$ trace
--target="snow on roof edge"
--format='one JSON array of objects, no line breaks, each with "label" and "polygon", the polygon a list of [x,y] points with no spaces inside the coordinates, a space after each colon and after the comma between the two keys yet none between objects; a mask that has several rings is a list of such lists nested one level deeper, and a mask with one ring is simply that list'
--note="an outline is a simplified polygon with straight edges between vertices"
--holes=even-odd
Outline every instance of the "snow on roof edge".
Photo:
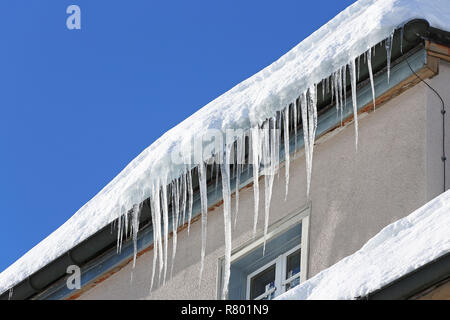
[{"label": "snow on roof edge", "polygon": [[172,163],[171,158],[176,151],[182,149],[185,143],[201,137],[207,130],[216,129],[223,132],[227,129],[236,128],[249,129],[270,117],[294,100],[309,87],[327,77],[333,72],[387,37],[397,27],[414,18],[423,18],[428,20],[432,26],[445,30],[450,30],[450,15],[447,0],[434,0],[432,4],[425,0],[361,0],[347,8],[275,62],[241,83],[211,102],[184,121],[170,130],[141,153],[115,178],[92,199],[81,208],[64,224],[0,274],[0,293],[5,291],[57,258],[114,220],[134,204],[139,203],[150,195],[151,188],[157,182],[166,182],[177,177],[187,168],[183,165]]}]

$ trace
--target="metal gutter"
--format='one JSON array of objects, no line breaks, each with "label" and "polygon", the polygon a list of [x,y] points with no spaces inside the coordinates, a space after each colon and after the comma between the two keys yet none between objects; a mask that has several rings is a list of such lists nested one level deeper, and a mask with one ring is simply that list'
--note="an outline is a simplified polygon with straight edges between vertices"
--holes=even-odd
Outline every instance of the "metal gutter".
[{"label": "metal gutter", "polygon": [[377,290],[360,299],[375,300],[400,300],[409,299],[435,285],[450,278],[450,253],[447,254],[415,270],[380,289]]}]

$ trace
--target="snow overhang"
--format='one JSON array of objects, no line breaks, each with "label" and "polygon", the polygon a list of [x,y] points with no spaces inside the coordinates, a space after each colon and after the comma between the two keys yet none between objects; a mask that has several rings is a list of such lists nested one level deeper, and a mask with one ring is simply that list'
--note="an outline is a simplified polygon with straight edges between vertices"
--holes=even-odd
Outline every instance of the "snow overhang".
[{"label": "snow overhang", "polygon": [[300,300],[331,299],[406,299],[443,280],[447,279],[450,275],[450,190],[448,190],[409,215],[387,226],[365,244],[361,249],[327,269],[322,271],[307,281],[281,295],[278,299],[296,299]]}]

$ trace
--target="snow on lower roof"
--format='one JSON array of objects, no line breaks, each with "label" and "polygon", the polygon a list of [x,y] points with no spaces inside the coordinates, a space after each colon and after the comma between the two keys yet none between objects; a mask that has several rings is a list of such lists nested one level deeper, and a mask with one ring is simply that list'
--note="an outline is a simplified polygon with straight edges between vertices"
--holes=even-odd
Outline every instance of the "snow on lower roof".
[{"label": "snow on lower roof", "polygon": [[360,250],[349,256],[300,285],[288,291],[277,298],[282,300],[293,299],[301,300],[312,299],[354,299],[358,297],[363,297],[389,284],[399,278],[450,252],[450,189],[429,202],[406,217],[387,226],[365,244]]},{"label": "snow on lower roof", "polygon": [[190,117],[166,133],[141,153],[115,178],[92,199],[75,213],[67,222],[28,252],[11,266],[0,274],[0,293],[28,277],[113,221],[126,210],[150,196],[152,188],[157,183],[166,183],[187,170],[186,166],[172,161],[172,156],[188,142],[200,139],[209,129],[217,129],[223,132],[227,129],[248,129],[260,124],[293,101],[303,92],[378,43],[389,36],[395,28],[414,18],[424,18],[434,27],[450,31],[449,0],[360,0],[346,9],[271,65],[236,86],[202,108]]}]

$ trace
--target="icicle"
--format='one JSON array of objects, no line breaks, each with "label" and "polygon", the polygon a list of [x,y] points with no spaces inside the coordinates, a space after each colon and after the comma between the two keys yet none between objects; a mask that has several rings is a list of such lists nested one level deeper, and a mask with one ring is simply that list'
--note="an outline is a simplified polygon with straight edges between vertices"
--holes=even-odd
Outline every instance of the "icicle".
[{"label": "icicle", "polygon": [[244,155],[245,157],[245,136],[244,134],[237,138],[236,143],[236,176],[235,191],[236,197],[235,204],[235,208],[234,227],[236,227],[237,220],[239,209],[239,199],[240,177],[242,169],[243,157]]},{"label": "icicle", "polygon": [[265,206],[264,229],[264,233],[263,256],[265,253],[266,238],[268,227],[270,210],[270,206],[274,179],[276,162],[276,148],[275,144],[276,136],[276,130],[275,121],[277,121],[273,118],[268,120],[266,124],[267,128],[264,131],[263,154],[264,170],[265,174],[264,178],[265,186]]},{"label": "icicle", "polygon": [[313,148],[314,148],[315,135],[317,126],[317,105],[316,86],[310,88],[307,94],[303,93],[301,96],[301,103],[303,127],[304,137],[305,153],[307,176],[307,198],[309,199],[310,188],[312,169]]},{"label": "icicle", "polygon": [[253,173],[254,205],[254,213],[253,234],[253,238],[256,234],[256,230],[258,218],[259,206],[259,175],[260,153],[261,146],[260,143],[260,128],[253,128],[251,131],[252,135],[251,138],[252,146],[252,150],[253,155],[252,157]]},{"label": "icicle", "polygon": [[121,237],[121,220],[122,216],[120,213],[119,216],[117,220],[118,221],[117,225],[118,225],[117,233],[117,237],[116,252],[118,254],[120,253]]},{"label": "icicle", "polygon": [[133,269],[135,266],[137,254],[137,238],[139,227],[139,211],[140,213],[139,205],[135,205],[133,206],[132,215],[132,235],[134,251],[133,258]]},{"label": "icicle", "polygon": [[284,115],[284,133],[285,163],[285,181],[286,185],[285,190],[285,202],[286,200],[288,195],[289,181],[290,159],[289,142],[289,105],[288,105],[285,110]]},{"label": "icicle", "polygon": [[275,168],[274,172],[277,172],[277,177],[278,181],[280,177],[279,163],[281,136],[281,130],[282,112],[280,111],[275,118],[276,119],[275,130],[275,141],[274,145],[275,151]]},{"label": "icicle", "polygon": [[355,147],[357,151],[358,145],[358,113],[357,106],[356,85],[356,77],[355,62],[353,58],[350,65],[350,70],[351,88],[352,94],[353,112],[354,116],[355,132]]},{"label": "icicle", "polygon": [[325,98],[325,82],[323,79],[321,83],[322,85],[322,100],[326,99]]},{"label": "icicle", "polygon": [[225,245],[224,275],[223,284],[222,299],[226,299],[228,293],[228,289],[230,274],[231,252],[232,241],[231,230],[231,201],[230,178],[230,159],[231,147],[226,145],[225,160],[221,164],[222,187],[223,199],[224,203],[223,205],[224,223]]},{"label": "icicle", "polygon": [[308,111],[306,97],[305,93],[302,93],[301,97],[301,101],[300,105],[302,113],[302,123],[303,127],[304,143],[305,157],[306,163],[306,167],[307,189],[307,196],[309,200],[310,179],[309,176],[310,176],[309,172],[310,174],[309,150],[309,140],[310,142],[309,136]]},{"label": "icicle", "polygon": [[[127,211],[126,211],[124,206],[121,206],[121,211],[120,230],[120,238],[119,253],[121,252],[124,239],[124,238],[126,239],[127,220]],[[124,234],[125,231],[125,236]]]},{"label": "icicle", "polygon": [[346,98],[346,86],[347,88],[346,77],[347,65],[344,65],[343,68],[343,74],[342,78],[343,82],[343,90],[344,103],[343,105],[345,109],[347,105]]},{"label": "icicle", "polygon": [[400,30],[400,49],[402,55],[403,53],[403,38],[404,30],[404,26],[402,26]]},{"label": "icicle", "polygon": [[[163,283],[165,283],[167,271],[168,255],[168,240],[169,230],[168,232],[169,226],[168,203],[169,199],[168,198],[167,187],[166,183],[163,183],[162,190],[162,202],[163,216],[164,238],[164,263],[163,261],[164,266]],[[165,180],[167,181],[167,177]],[[172,187],[173,189],[173,184]]]},{"label": "icicle", "polygon": [[358,69],[357,78],[359,82],[360,76],[360,56],[361,58],[360,54],[357,59],[358,63]]},{"label": "icicle", "polygon": [[294,135],[294,150],[297,150],[297,121],[298,117],[297,112],[297,108],[295,102],[293,104],[293,111],[294,109],[293,115],[294,119],[293,117]]},{"label": "icicle", "polygon": [[201,203],[202,237],[201,257],[200,274],[199,283],[201,282],[204,266],[204,262],[206,246],[207,228],[207,212],[208,208],[207,201],[207,195],[206,174],[206,170],[205,163],[202,159],[199,165],[199,181],[200,193]]},{"label": "icicle", "polygon": [[[129,226],[128,215],[128,211],[126,211],[126,213],[124,215],[124,236],[125,242],[128,238]],[[122,248],[122,245],[121,246]]]},{"label": "icicle", "polygon": [[342,127],[342,116],[341,107],[342,109],[341,102],[341,82],[340,71],[341,69],[337,70],[339,71],[334,72],[334,81],[335,101],[336,103],[337,119],[340,115],[340,119],[341,125]]},{"label": "icicle", "polygon": [[158,238],[156,232],[156,228],[155,223],[156,225],[155,210],[156,212],[155,205],[155,201],[156,203],[155,197],[155,193],[156,192],[152,191],[152,198],[150,199],[151,215],[151,219],[153,227],[153,258],[152,269],[151,282],[149,291],[151,292],[153,287],[156,268],[156,264],[158,256]]},{"label": "icicle", "polygon": [[8,296],[8,300],[12,300],[11,299],[13,295],[13,288],[12,286],[9,290]]},{"label": "icicle", "polygon": [[[156,267],[156,261],[159,256],[159,280],[160,280],[163,269],[164,264],[163,257],[162,236],[161,231],[161,209],[160,190],[160,186],[158,182],[157,185],[153,187],[152,205],[152,223],[153,227],[154,247],[154,253],[153,268],[151,284],[150,291],[153,287],[154,279]],[[162,185],[166,186],[166,181],[164,181]]]},{"label": "icicle", "polygon": [[[218,184],[220,165],[217,161],[217,159],[215,164],[216,166],[215,186],[215,191],[217,194],[218,190]],[[206,176],[206,172],[205,170],[205,174]]]},{"label": "icicle", "polygon": [[369,75],[370,79],[372,94],[373,102],[374,112],[376,107],[375,102],[375,94],[374,83],[372,67],[371,58],[371,49],[369,49],[368,52],[367,56],[368,60],[367,62],[369,71]]},{"label": "icicle", "polygon": [[188,179],[187,181],[188,185],[189,201],[188,220],[188,236],[190,231],[190,226],[192,217],[193,203],[193,194],[192,175],[192,171],[190,170],[188,170]]},{"label": "icicle", "polygon": [[[313,151],[314,147],[315,137],[317,126],[317,88],[315,84],[313,87],[309,89],[309,96],[308,105],[309,127],[310,125],[309,132],[309,137],[310,141],[309,146],[310,151],[309,149],[310,155],[309,153],[310,161],[310,172],[312,169]],[[311,172],[309,174],[311,181]]]},{"label": "icicle", "polygon": [[173,240],[172,249],[172,256],[171,265],[170,278],[174,277],[173,276],[173,270],[175,261],[177,245],[177,230],[179,221],[180,203],[180,195],[179,180],[177,179],[174,184],[173,187],[172,191],[173,197],[172,195],[173,200],[172,205],[172,229],[173,235],[172,242]]},{"label": "icicle", "polygon": [[387,77],[388,83],[389,85],[390,77],[390,70],[391,58],[392,48],[392,44],[394,33],[390,33],[392,34],[386,39],[385,45],[387,54]]},{"label": "icicle", "polygon": [[186,220],[187,199],[187,174],[183,174],[182,187],[183,194],[182,203],[183,216],[182,217],[182,225],[184,225]]},{"label": "icicle", "polygon": [[331,98],[331,102],[329,103],[333,104],[334,98],[334,73],[332,73],[330,77],[330,88]]}]

